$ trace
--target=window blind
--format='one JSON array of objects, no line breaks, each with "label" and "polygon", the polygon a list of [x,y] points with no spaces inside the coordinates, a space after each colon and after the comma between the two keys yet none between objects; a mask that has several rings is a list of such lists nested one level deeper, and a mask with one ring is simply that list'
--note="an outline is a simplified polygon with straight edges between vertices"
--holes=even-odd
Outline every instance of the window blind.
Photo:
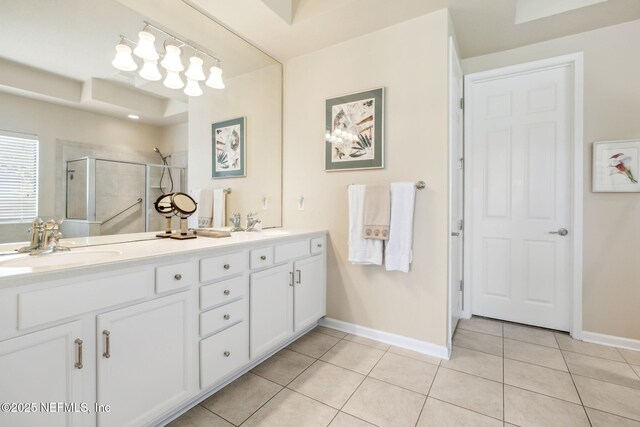
[{"label": "window blind", "polygon": [[38,174],[38,140],[36,136],[18,134],[0,131],[0,222],[14,222],[32,220],[37,216],[38,206],[37,184]]}]

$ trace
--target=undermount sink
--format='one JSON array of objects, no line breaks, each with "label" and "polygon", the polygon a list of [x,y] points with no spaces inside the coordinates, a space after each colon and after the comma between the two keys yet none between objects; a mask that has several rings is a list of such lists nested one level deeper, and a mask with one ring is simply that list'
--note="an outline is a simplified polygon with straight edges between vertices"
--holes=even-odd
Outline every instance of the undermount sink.
[{"label": "undermount sink", "polygon": [[0,261],[0,268],[45,268],[57,266],[65,266],[90,264],[98,262],[103,262],[121,255],[121,252],[112,250],[100,250],[98,251],[89,251],[77,252],[73,251],[31,256],[32,255],[19,255],[6,260]]}]

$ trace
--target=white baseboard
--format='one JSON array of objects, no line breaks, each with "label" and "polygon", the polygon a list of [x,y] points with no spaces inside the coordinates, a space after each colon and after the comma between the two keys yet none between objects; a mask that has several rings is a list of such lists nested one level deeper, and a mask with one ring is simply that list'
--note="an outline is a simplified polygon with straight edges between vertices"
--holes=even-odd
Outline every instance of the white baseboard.
[{"label": "white baseboard", "polygon": [[611,346],[640,351],[640,340],[631,339],[627,338],[604,334],[586,331],[582,331],[581,339],[584,341],[604,345]]},{"label": "white baseboard", "polygon": [[351,323],[338,320],[331,318],[325,317],[319,320],[320,325],[324,326],[344,332],[383,342],[392,345],[443,359],[449,359],[449,351],[446,346],[441,346],[407,337],[361,326]]}]

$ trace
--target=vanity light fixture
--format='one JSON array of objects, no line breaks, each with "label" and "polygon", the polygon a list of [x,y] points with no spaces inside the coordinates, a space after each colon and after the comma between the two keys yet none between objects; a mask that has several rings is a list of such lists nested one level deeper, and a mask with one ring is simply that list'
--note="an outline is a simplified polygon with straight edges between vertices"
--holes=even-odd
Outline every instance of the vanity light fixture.
[{"label": "vanity light fixture", "polygon": [[[170,89],[184,89],[184,93],[190,96],[201,96],[203,92],[199,82],[206,80],[205,85],[215,89],[223,89],[225,85],[222,79],[222,70],[219,59],[214,56],[159,28],[148,22],[144,21],[144,29],[138,33],[139,39],[137,43],[121,35],[121,41],[116,47],[116,56],[112,63],[114,67],[122,71],[133,71],[137,69],[138,65],[132,56],[130,45],[135,46],[133,53],[136,57],[141,58],[144,63],[138,74],[143,78],[152,81],[158,81],[162,79],[162,75],[158,67],[158,60],[166,72],[163,84]],[[186,87],[181,74],[185,68],[181,59],[182,52],[185,47],[193,50],[194,54],[190,57],[188,70],[183,73],[187,80]],[[164,42],[164,56],[157,53],[155,46],[156,38],[151,30],[168,37]],[[204,63],[203,56],[211,59],[215,64],[209,68],[208,80],[203,69]]]}]

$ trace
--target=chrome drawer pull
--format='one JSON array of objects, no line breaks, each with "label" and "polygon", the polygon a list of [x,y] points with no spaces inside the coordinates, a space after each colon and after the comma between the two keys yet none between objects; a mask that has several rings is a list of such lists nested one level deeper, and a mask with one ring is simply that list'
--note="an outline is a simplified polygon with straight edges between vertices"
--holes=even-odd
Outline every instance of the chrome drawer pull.
[{"label": "chrome drawer pull", "polygon": [[264,261],[268,258],[264,255],[263,255],[259,257],[261,258],[260,259],[263,261]]},{"label": "chrome drawer pull", "polygon": [[105,338],[105,350],[103,353],[103,357],[108,358],[110,358],[110,331],[104,329],[103,334]]},{"label": "chrome drawer pull", "polygon": [[226,351],[222,354],[224,354],[224,357],[229,357],[231,353],[228,351]]},{"label": "chrome drawer pull", "polygon": [[222,317],[226,320],[229,320],[230,319],[230,315],[229,314],[226,314]]},{"label": "chrome drawer pull", "polygon": [[223,291],[224,295],[228,295],[230,294],[230,290],[228,289],[227,289]]},{"label": "chrome drawer pull", "polygon": [[78,369],[82,369],[83,367],[83,341],[80,339],[76,339],[75,342],[77,349],[77,360],[74,366]]},{"label": "chrome drawer pull", "polygon": [[229,270],[230,269],[230,265],[229,264],[226,264],[222,267],[226,270]]},{"label": "chrome drawer pull", "polygon": [[180,274],[175,274],[174,279],[179,281],[180,280],[182,279],[182,275]]}]

